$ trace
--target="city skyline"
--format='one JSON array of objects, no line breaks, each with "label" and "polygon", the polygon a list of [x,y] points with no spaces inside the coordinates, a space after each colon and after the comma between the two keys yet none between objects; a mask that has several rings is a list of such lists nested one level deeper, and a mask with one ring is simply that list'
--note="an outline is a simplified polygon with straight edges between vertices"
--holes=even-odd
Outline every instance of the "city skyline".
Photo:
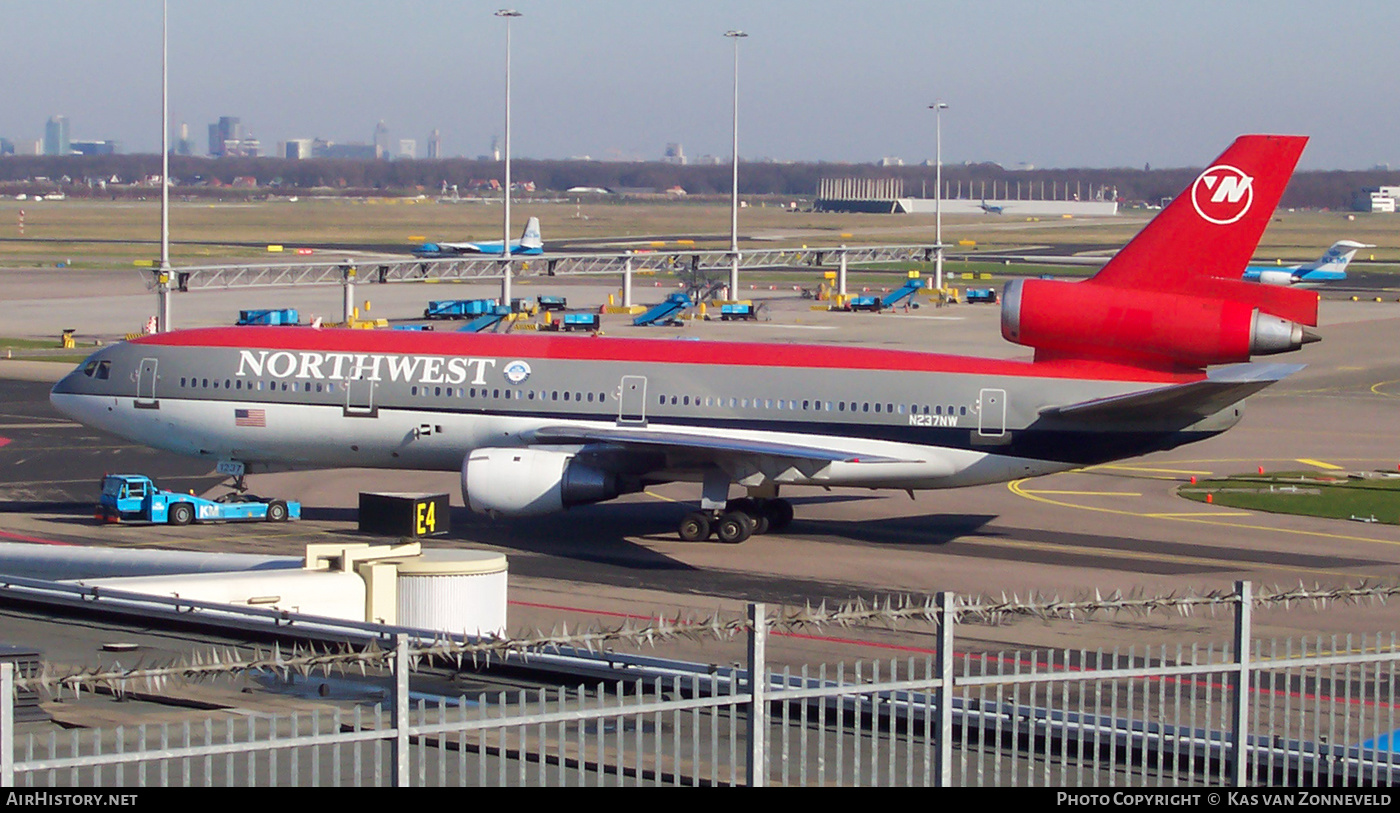
[{"label": "city skyline", "polygon": [[[1225,6],[1192,0],[1164,7],[1082,0],[1052,5],[992,0],[973,8],[951,3],[918,3],[876,8],[857,3],[729,2],[664,4],[603,0],[582,6],[546,0],[522,6],[515,32],[515,156],[526,158],[660,159],[667,143],[681,143],[690,155],[728,155],[731,53],[723,31],[740,27],[750,34],[740,48],[740,155],[745,159],[870,163],[892,155],[914,164],[933,156],[930,102],[945,100],[944,161],[1057,167],[1187,166],[1240,132],[1286,132],[1313,136],[1302,169],[1361,169],[1400,162],[1394,136],[1400,120],[1384,70],[1372,66],[1400,21],[1400,6],[1362,0],[1321,8],[1298,0]],[[480,156],[501,130],[504,30],[491,16],[498,4],[461,4],[430,0],[392,7],[364,0],[286,4],[248,0],[235,18],[215,7],[171,0],[171,129],[187,122],[196,131],[223,116],[239,117],[270,154],[283,140],[319,138],[346,143],[371,143],[375,123],[383,119],[394,138],[427,144],[437,130],[441,156]],[[72,139],[119,141],[128,153],[158,152],[160,4],[128,0],[100,4],[58,0],[9,6],[0,39],[0,68],[25,80],[11,85],[0,111],[0,137],[39,140],[50,116],[68,116]],[[35,42],[59,41],[76,20],[107,35],[78,49],[35,50]]]}]

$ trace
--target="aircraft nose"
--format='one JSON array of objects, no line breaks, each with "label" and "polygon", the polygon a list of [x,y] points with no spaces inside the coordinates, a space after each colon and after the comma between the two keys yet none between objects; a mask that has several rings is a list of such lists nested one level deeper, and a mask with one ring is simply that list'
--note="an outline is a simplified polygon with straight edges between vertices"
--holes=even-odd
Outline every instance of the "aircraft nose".
[{"label": "aircraft nose", "polygon": [[70,419],[81,420],[77,413],[87,391],[83,385],[87,380],[79,368],[56,382],[50,391],[50,404],[59,412]]},{"label": "aircraft nose", "polygon": [[51,387],[50,399],[52,404],[55,395],[69,394],[78,391],[74,385],[75,376],[79,375],[79,371],[75,371],[65,376],[57,382]]}]

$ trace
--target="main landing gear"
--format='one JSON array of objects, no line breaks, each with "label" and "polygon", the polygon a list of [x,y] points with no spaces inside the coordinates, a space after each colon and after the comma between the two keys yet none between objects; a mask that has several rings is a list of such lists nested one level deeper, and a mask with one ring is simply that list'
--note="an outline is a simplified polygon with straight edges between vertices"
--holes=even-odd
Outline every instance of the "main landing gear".
[{"label": "main landing gear", "polygon": [[733,544],[741,543],[753,535],[784,530],[791,522],[795,514],[791,503],[781,498],[743,498],[727,501],[723,510],[711,509],[696,511],[688,514],[680,521],[679,534],[681,540],[689,542],[704,541],[713,534],[722,542]]}]

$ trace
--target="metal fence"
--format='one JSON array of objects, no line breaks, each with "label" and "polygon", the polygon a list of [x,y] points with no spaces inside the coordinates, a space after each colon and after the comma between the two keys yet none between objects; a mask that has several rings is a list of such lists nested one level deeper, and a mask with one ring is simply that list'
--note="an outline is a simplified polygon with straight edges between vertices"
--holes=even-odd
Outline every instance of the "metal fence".
[{"label": "metal fence", "polygon": [[[416,659],[405,636],[397,637],[386,703],[303,713],[249,715],[16,737],[12,701],[0,707],[0,782],[20,786],[185,785],[508,786],[574,785],[1109,786],[1347,786],[1388,784],[1396,779],[1397,640],[1394,633],[1266,642],[1250,635],[1254,601],[1249,584],[1240,582],[1233,597],[1234,635],[1226,641],[1109,650],[955,651],[956,598],[944,593],[936,598],[937,644],[929,656],[768,670],[769,619],[762,604],[749,607],[746,668],[686,668],[540,688],[426,698],[409,694],[409,677]],[[2,697],[13,698],[16,678],[7,664],[0,671]]]}]

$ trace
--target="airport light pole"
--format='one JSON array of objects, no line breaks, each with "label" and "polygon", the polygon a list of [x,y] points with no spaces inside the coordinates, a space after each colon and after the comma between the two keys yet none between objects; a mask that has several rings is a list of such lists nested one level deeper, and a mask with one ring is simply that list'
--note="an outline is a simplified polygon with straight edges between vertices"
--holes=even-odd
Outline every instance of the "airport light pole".
[{"label": "airport light pole", "polygon": [[521,17],[521,13],[512,9],[502,9],[495,12],[495,16],[505,18],[506,28],[505,73],[505,114],[504,137],[504,179],[503,196],[504,202],[503,225],[502,262],[503,273],[501,293],[501,305],[507,308],[511,307],[510,211],[511,179],[510,101],[511,97],[510,64],[510,26],[512,18]]},{"label": "airport light pole", "polygon": [[168,58],[168,0],[163,5],[162,50],[162,142],[160,263],[157,282],[160,313],[156,331],[162,333],[172,330],[170,292],[171,268],[169,258],[169,151]]},{"label": "airport light pole", "polygon": [[935,262],[936,288],[941,294],[943,287],[943,269],[944,249],[941,231],[941,203],[942,195],[941,172],[942,163],[941,158],[941,112],[949,107],[946,103],[939,101],[929,107],[935,111],[936,123],[936,191],[935,204],[936,226],[936,247]]},{"label": "airport light pole", "polygon": [[737,232],[737,223],[739,203],[738,194],[738,108],[739,74],[738,69],[739,41],[749,35],[739,30],[730,30],[724,35],[733,41],[733,117],[731,225],[731,268],[729,280],[730,298],[735,299],[738,295],[738,280],[740,259]]}]

